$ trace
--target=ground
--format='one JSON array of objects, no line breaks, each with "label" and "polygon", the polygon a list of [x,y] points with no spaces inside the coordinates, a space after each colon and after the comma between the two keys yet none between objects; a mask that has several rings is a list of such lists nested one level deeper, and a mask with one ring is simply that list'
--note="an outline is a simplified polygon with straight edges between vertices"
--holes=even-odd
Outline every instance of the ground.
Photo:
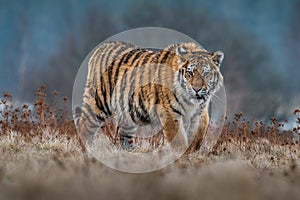
[{"label": "ground", "polygon": [[111,169],[90,156],[83,153],[77,137],[72,137],[45,130],[40,136],[33,136],[30,140],[16,132],[11,132],[0,137],[0,199],[125,199],[237,199],[300,199],[300,150],[298,145],[272,145],[267,141],[263,140],[248,144],[234,142],[218,144],[217,148],[206,157],[200,156],[198,152],[183,156],[178,160],[166,168],[153,172],[141,174],[133,174],[121,172]]},{"label": "ground", "polygon": [[[300,147],[299,143],[300,129],[300,110],[296,109],[293,114],[295,120],[294,127],[287,128],[288,121],[282,123],[273,118],[268,122],[257,121],[253,123],[246,120],[241,113],[235,115],[233,119],[227,118],[221,134],[214,148],[205,156],[198,151],[184,155],[170,165],[162,169],[152,172],[137,174],[120,172],[106,166],[85,152],[82,144],[78,138],[74,125],[67,107],[67,98],[63,98],[62,109],[55,100],[51,105],[46,103],[45,86],[41,86],[36,94],[37,98],[32,109],[28,104],[15,108],[10,93],[4,93],[3,98],[0,103],[0,199],[8,200],[15,199],[46,199],[141,199],[145,200],[160,199],[265,199],[300,199]],[[117,135],[110,132],[110,125],[103,130],[111,141],[118,141]],[[150,140],[150,147],[154,147],[163,139],[159,135]],[[98,153],[102,155],[113,156],[104,148],[100,148]]]}]

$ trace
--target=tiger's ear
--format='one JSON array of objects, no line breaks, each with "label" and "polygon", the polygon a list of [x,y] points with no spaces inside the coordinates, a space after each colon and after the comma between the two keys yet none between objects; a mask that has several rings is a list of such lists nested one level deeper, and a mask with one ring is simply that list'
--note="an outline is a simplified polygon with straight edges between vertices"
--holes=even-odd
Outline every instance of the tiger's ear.
[{"label": "tiger's ear", "polygon": [[184,67],[188,64],[186,63],[190,63],[188,61],[181,56],[176,53],[177,57],[176,55],[176,61],[179,66],[180,66],[180,68]]},{"label": "tiger's ear", "polygon": [[224,53],[221,51],[217,51],[213,53],[212,54],[212,58],[213,62],[217,65],[216,66],[220,67],[224,58]]},{"label": "tiger's ear", "polygon": [[176,55],[181,56],[187,53],[187,50],[183,47],[180,46],[176,48]]}]

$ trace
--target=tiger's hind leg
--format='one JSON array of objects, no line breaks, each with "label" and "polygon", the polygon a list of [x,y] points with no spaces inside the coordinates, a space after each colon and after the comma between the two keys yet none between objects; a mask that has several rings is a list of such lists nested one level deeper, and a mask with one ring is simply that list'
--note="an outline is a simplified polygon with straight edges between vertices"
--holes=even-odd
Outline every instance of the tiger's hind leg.
[{"label": "tiger's hind leg", "polygon": [[132,126],[124,125],[123,126],[119,126],[117,129],[118,135],[119,133],[120,140],[120,144],[122,148],[123,149],[131,151],[135,149],[135,143],[134,139],[136,128],[137,130],[136,126]]},{"label": "tiger's hind leg", "polygon": [[89,146],[94,144],[95,136],[95,135],[98,130],[102,125],[104,121],[104,117],[98,113],[102,113],[98,110],[100,109],[96,109],[92,102],[86,103],[88,102],[84,102],[81,108],[76,108],[75,111],[75,122],[76,128],[80,137],[85,143],[89,145]]}]

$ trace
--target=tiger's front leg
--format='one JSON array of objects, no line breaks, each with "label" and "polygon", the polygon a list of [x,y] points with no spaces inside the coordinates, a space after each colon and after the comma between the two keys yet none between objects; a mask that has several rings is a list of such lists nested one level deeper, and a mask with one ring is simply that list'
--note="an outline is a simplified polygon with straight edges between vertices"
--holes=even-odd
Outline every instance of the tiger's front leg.
[{"label": "tiger's front leg", "polygon": [[188,147],[188,141],[186,131],[184,130],[183,121],[181,117],[182,116],[176,116],[175,114],[171,113],[159,113],[159,117],[162,125],[163,127],[163,131],[164,135],[168,142],[174,150],[179,151],[180,151]]},{"label": "tiger's front leg", "polygon": [[204,113],[199,116],[199,117],[195,119],[199,121],[197,122],[198,121],[193,122],[199,127],[193,127],[193,124],[191,124],[190,130],[191,132],[189,136],[189,143],[190,145],[186,152],[186,153],[190,153],[194,151],[199,150],[202,144],[207,132],[207,130],[209,123],[209,116],[208,111],[205,111]]}]

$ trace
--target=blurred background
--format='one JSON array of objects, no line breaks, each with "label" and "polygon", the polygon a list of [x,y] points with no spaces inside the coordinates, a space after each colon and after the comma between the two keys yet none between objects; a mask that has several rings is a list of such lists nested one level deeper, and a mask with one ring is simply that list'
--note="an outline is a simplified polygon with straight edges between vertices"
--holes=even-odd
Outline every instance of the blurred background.
[{"label": "blurred background", "polygon": [[229,116],[242,111],[248,119],[265,119],[275,116],[281,119],[285,119],[292,114],[293,110],[300,105],[300,13],[300,1],[296,0],[248,0],[243,1],[237,0],[218,1],[214,0],[207,1],[201,0],[133,0],[115,1],[93,0],[89,1],[81,0],[54,0],[50,1],[22,0],[0,0],[0,92],[9,91],[17,102],[33,102],[36,89],[42,84],[46,84],[49,99],[53,90],[57,90],[60,94],[71,98],[73,85],[76,73],[86,55],[98,44],[107,38],[122,31],[138,27],[155,26],[173,29],[181,32],[195,39],[209,51],[222,50],[225,54],[225,59],[221,69],[224,76],[227,93],[227,112]]}]

